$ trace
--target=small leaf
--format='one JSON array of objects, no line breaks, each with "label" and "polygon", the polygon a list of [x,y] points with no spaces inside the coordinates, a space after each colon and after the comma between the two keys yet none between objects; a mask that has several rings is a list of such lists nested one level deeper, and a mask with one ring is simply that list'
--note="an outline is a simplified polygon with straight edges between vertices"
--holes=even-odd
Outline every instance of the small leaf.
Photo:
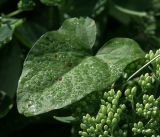
[{"label": "small leaf", "polygon": [[8,25],[4,25],[0,27],[0,48],[2,46],[12,39],[13,29],[11,29]]},{"label": "small leaf", "polygon": [[21,10],[32,10],[34,8],[35,4],[34,0],[20,0],[18,4],[18,8]]},{"label": "small leaf", "polygon": [[20,19],[6,18],[0,17],[1,21],[0,19],[0,48],[7,43],[12,40],[12,36],[16,27],[22,23],[23,21],[24,20]]},{"label": "small leaf", "polygon": [[141,58],[144,58],[144,54],[143,50],[139,47],[138,43],[131,39],[127,38],[114,38],[112,39],[106,43],[104,45],[98,52],[96,55],[97,58],[101,59],[108,64],[110,69],[111,75],[110,81],[114,81],[113,82],[120,76],[127,65],[132,62]]},{"label": "small leaf", "polygon": [[54,120],[55,119],[61,122],[66,123],[71,123],[76,120],[74,117],[70,116],[62,117],[54,116]]}]

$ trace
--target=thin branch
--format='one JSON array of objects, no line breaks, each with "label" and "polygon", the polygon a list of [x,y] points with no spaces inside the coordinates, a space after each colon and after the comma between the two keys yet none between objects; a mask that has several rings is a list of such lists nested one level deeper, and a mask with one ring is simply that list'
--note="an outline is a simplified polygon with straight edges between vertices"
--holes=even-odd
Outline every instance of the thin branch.
[{"label": "thin branch", "polygon": [[146,67],[152,62],[156,59],[160,57],[160,54],[158,55],[151,60],[143,66],[130,76],[127,80],[128,81],[131,79],[142,70]]}]

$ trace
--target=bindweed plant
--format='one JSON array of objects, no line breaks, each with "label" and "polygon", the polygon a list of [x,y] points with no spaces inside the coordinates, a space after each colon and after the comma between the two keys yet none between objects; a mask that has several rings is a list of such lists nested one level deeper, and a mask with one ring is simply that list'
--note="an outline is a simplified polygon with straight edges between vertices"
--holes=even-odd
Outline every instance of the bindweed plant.
[{"label": "bindweed plant", "polygon": [[143,0],[126,0],[122,1],[114,0],[83,0],[79,1],[75,0],[19,0],[11,2],[8,0],[2,0],[0,3],[0,89],[0,137],[25,136],[32,136],[48,137],[52,136],[56,137],[60,136],[87,137],[160,137],[160,131],[159,125],[160,99],[159,88],[160,82],[160,54],[159,25],[160,1],[156,0],[145,1]]}]

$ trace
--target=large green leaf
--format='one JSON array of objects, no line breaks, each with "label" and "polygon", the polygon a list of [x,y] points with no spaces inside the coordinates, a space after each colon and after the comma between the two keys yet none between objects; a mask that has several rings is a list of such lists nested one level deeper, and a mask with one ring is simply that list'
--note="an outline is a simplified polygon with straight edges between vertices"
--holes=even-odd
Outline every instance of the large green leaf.
[{"label": "large green leaf", "polygon": [[101,59],[106,63],[110,66],[109,67],[111,74],[110,81],[115,81],[122,73],[125,67],[130,63],[134,61],[144,57],[144,53],[139,46],[138,43],[131,39],[127,38],[114,38],[112,39],[106,43],[104,45],[98,52],[96,55],[97,58]]},{"label": "large green leaf", "polygon": [[[89,94],[95,91],[100,91],[105,89],[114,81],[118,78],[127,64],[143,56],[143,52],[133,40],[121,38],[112,40],[99,51],[96,56],[91,56],[91,50],[95,41],[96,34],[96,30],[94,21],[88,18],[84,19],[85,18],[76,19],[78,18],[73,18],[65,21],[62,26],[58,31],[49,32],[42,36],[36,43],[31,50],[24,63],[23,71],[20,79],[18,88],[17,93],[17,103],[19,112],[27,116],[35,115],[47,112],[55,109],[59,109],[78,101]],[[125,54],[127,49],[131,55]]]},{"label": "large green leaf", "polygon": [[[63,97],[66,92],[64,91],[57,91],[49,90],[48,87],[52,88],[57,83],[61,81],[63,75],[68,72],[74,67],[79,64],[80,60],[91,53],[91,49],[94,43],[96,35],[96,29],[94,21],[88,18],[84,19],[85,18],[76,19],[78,18],[71,18],[73,19],[66,20],[62,26],[58,31],[49,32],[44,35],[39,39],[31,50],[24,64],[24,68],[19,82],[18,93],[17,100],[18,98],[18,108],[20,113],[31,114],[36,114],[49,111],[50,110],[61,107],[70,103],[71,102],[60,102],[57,104],[52,103],[53,105],[48,104],[47,106],[41,102],[43,102],[40,98],[44,97],[45,98],[48,100],[46,94],[51,95],[56,93],[53,92],[59,93]],[[58,101],[61,98],[51,98],[50,102],[52,100]],[[48,94],[48,90],[50,92],[52,92]],[[38,109],[37,107],[38,104]]]}]

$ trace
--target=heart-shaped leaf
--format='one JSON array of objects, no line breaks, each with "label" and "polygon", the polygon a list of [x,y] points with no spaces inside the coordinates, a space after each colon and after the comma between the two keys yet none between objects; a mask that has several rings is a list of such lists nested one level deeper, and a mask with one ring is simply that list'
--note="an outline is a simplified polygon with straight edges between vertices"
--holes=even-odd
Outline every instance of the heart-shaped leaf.
[{"label": "heart-shaped leaf", "polygon": [[[105,89],[114,81],[118,78],[127,64],[143,56],[143,52],[133,40],[121,38],[111,40],[111,41],[104,45],[104,47],[98,52],[96,56],[91,56],[91,50],[95,41],[96,33],[96,29],[94,21],[88,18],[84,19],[85,18],[76,19],[78,18],[73,18],[65,21],[62,26],[58,31],[49,32],[44,35],[38,40],[29,53],[26,59],[21,77],[19,81],[19,84],[17,92],[17,103],[19,112],[27,116],[35,115],[47,112],[55,109],[59,109],[78,101],[89,94],[95,91],[100,91]],[[131,55],[126,55],[126,50],[130,50],[127,52]]]},{"label": "heart-shaped leaf", "polygon": [[[92,47],[95,41],[96,33],[96,29],[94,21],[88,18],[84,19],[85,18],[76,19],[78,18],[71,18],[73,19],[66,20],[58,31],[49,32],[44,35],[39,39],[31,50],[24,64],[22,75],[19,82],[17,99],[18,101],[18,108],[21,113],[30,114],[36,114],[46,112],[53,109],[60,108],[66,104],[66,105],[70,103],[62,102],[59,104],[51,103],[55,105],[48,106],[42,104],[43,100],[39,100],[40,98],[45,97],[46,94],[56,94],[54,93],[48,93],[48,88],[61,81],[62,77],[73,68],[80,63],[80,62],[86,55],[90,55]],[[61,93],[67,92],[63,91],[55,91],[51,91],[56,92],[60,95]],[[56,98],[51,98],[51,100],[60,100],[60,98],[54,99]],[[35,106],[38,105],[38,108]],[[61,96],[63,97],[63,93]]]}]

